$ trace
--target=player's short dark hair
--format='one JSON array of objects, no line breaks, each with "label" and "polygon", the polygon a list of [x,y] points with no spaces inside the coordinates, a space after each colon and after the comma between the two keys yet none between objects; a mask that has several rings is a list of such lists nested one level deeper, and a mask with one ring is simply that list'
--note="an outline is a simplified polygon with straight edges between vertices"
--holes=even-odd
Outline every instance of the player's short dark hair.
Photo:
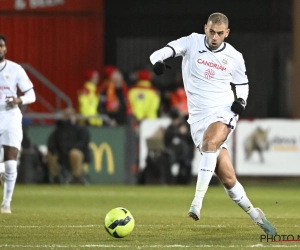
[{"label": "player's short dark hair", "polygon": [[210,21],[214,24],[225,24],[228,28],[229,26],[229,22],[228,18],[224,14],[216,12],[216,13],[211,14],[208,19],[207,22],[208,24]]},{"label": "player's short dark hair", "polygon": [[0,40],[3,40],[5,43],[6,45],[6,39],[4,35],[0,34]]}]

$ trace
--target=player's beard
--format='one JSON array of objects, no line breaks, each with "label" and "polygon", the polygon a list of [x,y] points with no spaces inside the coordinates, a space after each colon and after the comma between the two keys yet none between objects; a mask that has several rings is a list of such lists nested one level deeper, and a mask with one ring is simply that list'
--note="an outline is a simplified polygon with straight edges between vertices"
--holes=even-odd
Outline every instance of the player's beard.
[{"label": "player's beard", "polygon": [[0,56],[0,63],[4,61],[4,56]]}]

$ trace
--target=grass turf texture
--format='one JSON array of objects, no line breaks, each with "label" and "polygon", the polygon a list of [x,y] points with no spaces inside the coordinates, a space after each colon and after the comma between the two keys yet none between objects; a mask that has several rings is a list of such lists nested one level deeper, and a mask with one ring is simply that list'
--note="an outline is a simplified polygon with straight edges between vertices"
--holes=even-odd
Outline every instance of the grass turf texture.
[{"label": "grass turf texture", "polygon": [[[211,186],[206,195],[201,213],[201,220],[196,222],[186,216],[194,194],[194,185],[188,186],[71,186],[17,185],[12,204],[12,215],[0,214],[0,248],[7,249],[146,249],[225,249],[233,248],[240,249],[254,248],[259,249],[295,249],[300,248],[300,242],[288,242],[268,243],[260,241],[260,236],[264,233],[250,219],[226,194],[221,186]],[[299,210],[300,206],[299,193],[299,187],[297,183],[276,183],[272,184],[248,184],[244,186],[254,206],[262,208],[271,222],[276,226],[278,233],[297,236],[300,232],[300,225]],[[105,230],[103,225],[104,217],[109,210],[120,205],[130,210],[135,219],[136,225],[134,230],[127,238],[117,239],[110,236]]]}]

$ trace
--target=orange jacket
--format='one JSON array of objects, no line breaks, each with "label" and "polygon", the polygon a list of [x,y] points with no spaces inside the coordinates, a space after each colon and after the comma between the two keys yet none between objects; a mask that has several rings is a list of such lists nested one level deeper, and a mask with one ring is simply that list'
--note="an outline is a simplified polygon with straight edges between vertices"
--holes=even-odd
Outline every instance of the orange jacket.
[{"label": "orange jacket", "polygon": [[171,106],[177,109],[185,114],[188,114],[188,112],[187,97],[184,88],[182,88],[184,87],[176,89],[173,93],[172,91],[170,98],[170,102]]}]

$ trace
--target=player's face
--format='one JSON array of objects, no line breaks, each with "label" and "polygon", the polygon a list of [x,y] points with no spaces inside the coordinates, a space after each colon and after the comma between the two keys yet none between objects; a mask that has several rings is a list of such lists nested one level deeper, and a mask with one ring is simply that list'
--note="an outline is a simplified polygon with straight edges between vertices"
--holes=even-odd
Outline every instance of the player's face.
[{"label": "player's face", "polygon": [[4,60],[6,52],[7,52],[6,46],[5,42],[1,39],[0,40],[0,62],[2,62]]},{"label": "player's face", "polygon": [[229,34],[229,30],[230,31],[226,25],[222,23],[223,24],[213,24],[211,21],[207,24],[206,24],[204,28],[206,36],[206,41],[208,45],[211,50],[215,50],[218,49],[224,40]]}]

